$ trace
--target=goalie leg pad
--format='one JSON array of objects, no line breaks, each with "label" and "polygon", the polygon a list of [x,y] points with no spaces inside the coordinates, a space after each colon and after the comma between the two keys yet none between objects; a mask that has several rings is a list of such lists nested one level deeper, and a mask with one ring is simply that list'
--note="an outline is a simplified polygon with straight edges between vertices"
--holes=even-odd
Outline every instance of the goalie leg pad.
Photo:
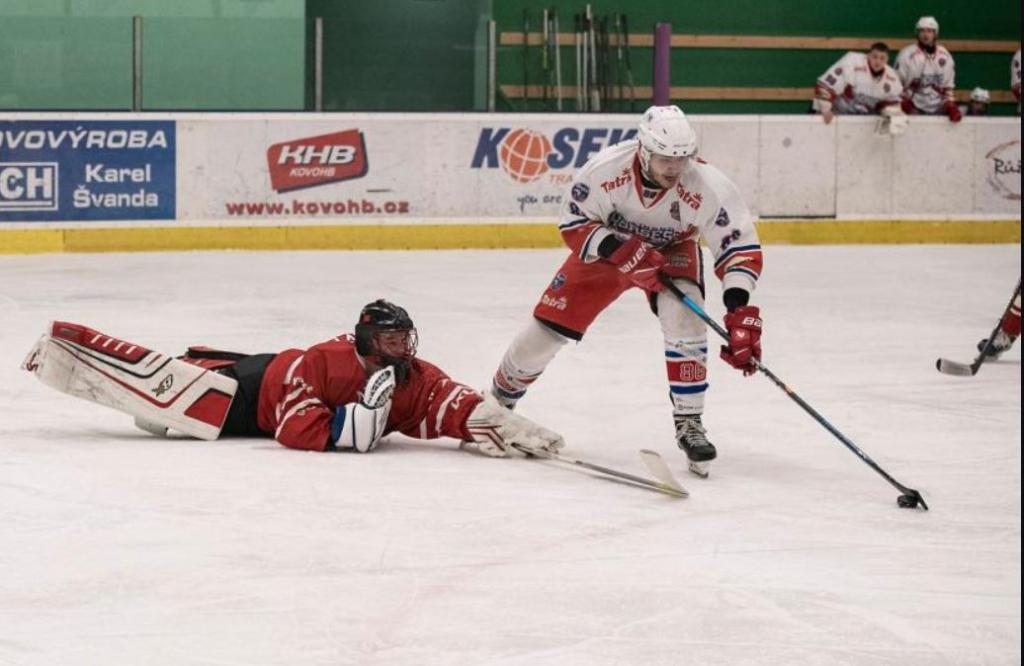
[{"label": "goalie leg pad", "polygon": [[65,393],[107,406],[135,417],[149,424],[171,428],[197,438],[211,440],[218,438],[236,391],[237,382],[233,379],[123,340],[116,339],[79,324],[56,321],[37,342],[22,364],[22,368],[31,372],[43,383]]}]

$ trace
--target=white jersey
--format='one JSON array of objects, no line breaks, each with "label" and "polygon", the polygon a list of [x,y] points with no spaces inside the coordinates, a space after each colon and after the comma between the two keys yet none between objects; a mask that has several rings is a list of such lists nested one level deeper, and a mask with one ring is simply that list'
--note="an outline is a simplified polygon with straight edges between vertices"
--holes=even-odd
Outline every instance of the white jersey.
[{"label": "white jersey", "polygon": [[1021,110],[1021,49],[1018,49],[1014,55],[1011,63],[1010,80],[1013,93],[1017,99],[1018,105],[1018,114]]},{"label": "white jersey", "polygon": [[760,274],[761,260],[760,246],[752,215],[736,187],[721,171],[697,158],[689,159],[676,186],[669,190],[645,188],[641,179],[638,152],[638,141],[634,139],[605,148],[592,158],[577,174],[561,210],[560,229],[568,245],[578,252],[581,259],[587,263],[599,260],[598,248],[602,240],[613,234],[623,238],[635,235],[660,248],[682,241],[703,239],[715,257],[715,272],[723,282],[723,288],[738,287],[752,291]]},{"label": "white jersey", "polygon": [[903,91],[903,87],[895,71],[888,64],[880,76],[873,75],[868,64],[867,53],[849,52],[818,78],[815,93],[818,108],[823,111],[830,103],[834,112],[840,114],[869,114],[878,113],[882,107],[898,104]]},{"label": "white jersey", "polygon": [[929,54],[921,48],[919,44],[915,43],[905,47],[900,51],[896,60],[896,70],[904,87],[904,98],[909,99],[917,110],[926,114],[942,114],[945,104],[954,100],[953,92],[955,85],[955,64],[952,56],[946,48],[937,44],[933,53]]}]

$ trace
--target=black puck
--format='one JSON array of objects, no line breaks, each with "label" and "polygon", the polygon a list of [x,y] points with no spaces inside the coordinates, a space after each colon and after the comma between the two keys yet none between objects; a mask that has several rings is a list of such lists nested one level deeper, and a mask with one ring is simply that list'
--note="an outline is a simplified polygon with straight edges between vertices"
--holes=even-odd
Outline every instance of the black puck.
[{"label": "black puck", "polygon": [[898,506],[902,508],[915,508],[918,506],[918,502],[917,498],[913,496],[908,494],[904,494],[899,496],[897,500]]}]

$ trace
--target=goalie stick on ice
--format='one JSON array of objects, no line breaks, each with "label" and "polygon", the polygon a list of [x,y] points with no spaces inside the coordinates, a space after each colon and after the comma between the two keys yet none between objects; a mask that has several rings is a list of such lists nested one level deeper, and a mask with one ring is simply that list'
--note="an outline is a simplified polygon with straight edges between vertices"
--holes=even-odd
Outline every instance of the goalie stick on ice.
[{"label": "goalie stick on ice", "polygon": [[524,454],[587,469],[628,483],[632,485],[652,490],[678,498],[685,498],[689,496],[689,492],[677,481],[665,462],[658,453],[647,449],[640,450],[641,458],[655,479],[650,479],[567,456],[554,451],[539,449],[527,446],[514,444],[513,447]]}]

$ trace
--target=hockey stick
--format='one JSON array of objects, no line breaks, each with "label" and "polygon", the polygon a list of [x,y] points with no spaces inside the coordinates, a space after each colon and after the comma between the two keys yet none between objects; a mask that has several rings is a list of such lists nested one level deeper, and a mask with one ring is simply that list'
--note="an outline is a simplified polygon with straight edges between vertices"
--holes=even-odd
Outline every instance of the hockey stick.
[{"label": "hockey stick", "polygon": [[[900,483],[890,475],[782,381],[757,359],[751,359],[754,366],[785,393],[852,452],[902,493],[896,501],[901,508],[915,508],[919,506],[928,511],[928,506],[919,492]],[[672,293],[720,336],[728,342],[729,333],[710,317],[703,308],[676,287],[668,276],[661,274],[660,279],[667,289]]]},{"label": "hockey stick", "polygon": [[624,104],[624,92],[622,72],[624,67],[623,56],[623,35],[621,19],[622,19],[622,14],[615,14],[615,20],[614,25],[616,37],[616,57],[615,80],[617,88],[617,107],[620,112],[623,108]]},{"label": "hockey stick", "polygon": [[556,111],[563,111],[561,52],[561,45],[559,21],[556,9],[552,9],[552,23],[554,50],[555,84]]},{"label": "hockey stick", "polygon": [[582,65],[581,53],[582,49],[581,22],[579,13],[574,15],[575,45],[575,66],[576,98],[575,111],[579,112],[583,110],[584,106],[582,101],[583,97]]},{"label": "hockey stick", "polygon": [[602,99],[601,104],[607,112],[610,105],[611,93],[611,45],[608,38],[608,16],[601,16],[601,75],[604,79],[601,86],[601,91]]},{"label": "hockey stick", "polygon": [[588,89],[590,96],[588,110],[593,111],[601,111],[601,106],[597,64],[597,49],[595,27],[595,18],[589,3],[586,7],[586,29],[588,33],[589,68]]},{"label": "hockey stick", "polygon": [[523,76],[523,111],[529,111],[529,33],[530,29],[529,14],[528,10],[524,8],[523,15],[523,50],[522,54]]},{"label": "hockey stick", "polygon": [[970,365],[957,362],[942,358],[937,359],[936,364],[937,370],[945,374],[960,376],[974,376],[988,357],[996,336],[1001,328],[1002,323],[1021,291],[1021,280],[1019,279],[1015,290],[995,327],[978,355]]},{"label": "hockey stick", "polygon": [[[641,457],[650,470],[659,477],[659,480],[653,480],[598,465],[542,449],[536,449],[518,444],[511,444],[517,450],[529,456],[533,456],[580,467],[678,498],[685,498],[689,496],[689,492],[676,481],[659,455],[653,451],[645,450],[641,451]],[[656,461],[661,461],[660,467]]]},{"label": "hockey stick", "polygon": [[623,43],[625,52],[625,56],[627,83],[630,90],[630,100],[629,109],[631,112],[635,111],[635,107],[636,95],[631,64],[629,41],[628,22],[627,15],[623,13],[621,16],[622,20],[623,38]]},{"label": "hockey stick", "polygon": [[550,47],[549,10],[546,8],[542,10],[542,38],[541,61],[541,67],[543,75],[542,109],[546,111],[548,107],[551,73],[549,51]]}]

